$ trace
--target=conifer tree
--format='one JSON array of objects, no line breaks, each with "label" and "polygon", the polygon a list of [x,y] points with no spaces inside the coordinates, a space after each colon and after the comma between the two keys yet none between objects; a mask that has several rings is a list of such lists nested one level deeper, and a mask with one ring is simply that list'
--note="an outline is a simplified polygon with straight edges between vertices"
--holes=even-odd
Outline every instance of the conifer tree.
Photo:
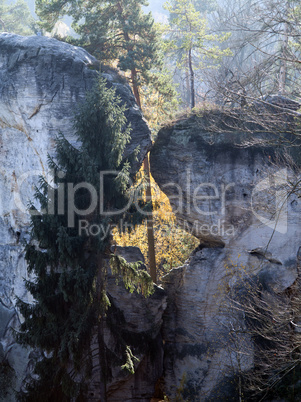
[{"label": "conifer tree", "polygon": [[[24,392],[20,396],[20,400],[31,401],[57,401],[86,400],[87,383],[92,366],[91,343],[92,337],[96,334],[98,342],[98,354],[102,388],[101,390],[102,400],[107,400],[105,395],[106,367],[106,347],[103,337],[103,321],[109,302],[106,292],[105,279],[109,263],[112,225],[127,214],[131,220],[132,216],[128,211],[122,212],[128,201],[128,194],[130,162],[123,160],[123,152],[130,137],[131,128],[127,124],[124,114],[125,106],[120,104],[120,99],[116,97],[114,89],[108,88],[105,80],[101,79],[96,88],[90,92],[76,115],[74,126],[78,145],[74,146],[61,134],[57,140],[55,160],[49,157],[49,166],[53,171],[54,183],[52,187],[44,178],[40,178],[40,184],[36,191],[36,197],[41,207],[41,212],[31,205],[32,242],[26,246],[26,257],[29,273],[34,275],[34,279],[26,282],[26,287],[34,299],[34,303],[30,305],[18,299],[19,310],[25,319],[16,335],[19,343],[41,350],[41,357],[34,368],[36,376],[29,381]],[[151,279],[146,271],[138,270],[138,266],[128,264],[121,258],[114,255],[110,263],[113,273],[122,277],[127,288],[131,291],[135,289],[147,296],[152,292],[153,286]],[[103,175],[99,173],[112,171],[113,177],[108,174]],[[123,344],[125,356],[128,349]]]},{"label": "conifer tree", "polygon": [[216,35],[208,33],[206,18],[198,11],[193,0],[172,0],[165,3],[164,7],[170,12],[170,25],[168,43],[168,53],[177,58],[177,66],[184,71],[189,79],[189,86],[186,91],[190,93],[190,106],[192,110],[196,105],[196,72],[204,68],[205,62],[209,60],[214,63],[223,56],[230,54],[229,49],[221,50],[217,44],[225,40],[230,35]]},{"label": "conifer tree", "polygon": [[[71,43],[82,46],[104,63],[113,63],[120,69],[128,74],[135,98],[138,105],[142,109],[141,89],[151,83],[153,88],[167,102],[176,99],[176,94],[171,80],[163,66],[162,52],[160,52],[159,41],[160,37],[159,32],[155,27],[151,13],[145,14],[142,8],[148,4],[146,0],[111,0],[107,1],[101,0],[97,2],[90,0],[37,0],[37,13],[41,19],[42,25],[46,30],[51,31],[55,24],[62,15],[70,15],[73,19],[73,28],[80,38],[75,40],[71,38]],[[149,236],[149,251],[150,269],[153,280],[156,281],[156,266],[154,246],[154,239],[152,217],[148,218]],[[147,157],[144,162],[146,175],[149,175],[149,165]],[[148,179],[147,197],[151,204],[150,182]]]},{"label": "conifer tree", "polygon": [[111,0],[107,1],[101,0],[97,2],[90,0],[62,0],[37,0],[37,13],[41,19],[43,27],[50,31],[61,16],[68,15],[73,18],[72,26],[80,38],[75,42],[85,48],[92,54],[104,63],[110,63],[115,62],[122,71],[129,72],[134,94],[139,107],[141,106],[139,87],[149,80],[148,72],[159,62],[157,51],[157,33],[151,13],[145,14],[142,7],[148,4],[145,0]]}]

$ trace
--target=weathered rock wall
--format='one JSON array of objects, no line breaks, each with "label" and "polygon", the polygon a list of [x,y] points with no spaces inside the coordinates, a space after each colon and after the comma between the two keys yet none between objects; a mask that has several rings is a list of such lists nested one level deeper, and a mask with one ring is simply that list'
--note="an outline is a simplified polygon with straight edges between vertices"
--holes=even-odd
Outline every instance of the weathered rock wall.
[{"label": "weathered rock wall", "polygon": [[[85,94],[93,85],[99,74],[99,63],[84,50],[46,37],[25,37],[9,34],[0,34],[0,199],[0,364],[4,356],[14,369],[16,374],[14,387],[18,389],[22,380],[27,364],[29,352],[16,345],[9,331],[9,327],[18,325],[19,318],[14,306],[16,296],[25,300],[29,297],[25,292],[23,278],[27,277],[26,266],[23,254],[23,240],[28,237],[29,216],[26,210],[28,200],[33,200],[34,188],[40,174],[47,175],[47,153],[53,153],[55,137],[61,132],[72,141],[73,137],[73,116],[77,105],[84,100]],[[140,112],[129,86],[112,70],[101,73],[114,88],[127,107],[126,116],[132,127],[131,141],[126,148],[125,157],[139,145],[140,149],[137,162],[133,167],[133,171],[137,170],[151,145],[150,131]],[[7,402],[11,397],[5,396]]]},{"label": "weathered rock wall", "polygon": [[[296,257],[300,246],[301,222],[301,205],[297,194],[287,182],[296,183],[296,170],[283,158],[284,154],[295,155],[296,138],[290,135],[232,129],[230,124],[223,123],[228,117],[212,111],[216,124],[208,123],[208,114],[180,120],[171,126],[161,129],[154,147],[151,152],[151,171],[157,183],[168,196],[179,223],[200,239],[200,246],[184,266],[173,270],[165,277],[165,289],[168,295],[168,305],[164,319],[165,361],[164,376],[167,394],[173,398],[180,390],[185,400],[198,401],[237,400],[231,382],[238,370],[246,371],[253,366],[253,344],[240,314],[229,306],[228,296],[238,285],[242,286],[255,278],[264,278],[266,287],[278,293],[284,292],[294,284],[298,276]],[[237,338],[232,336],[239,327],[241,335]],[[294,139],[294,147],[289,140]]]},{"label": "weathered rock wall", "polygon": [[[168,297],[168,305],[164,319],[163,336],[165,342],[164,375],[167,394],[173,398],[180,389],[184,397],[192,401],[219,400],[231,400],[230,380],[238,369],[247,370],[253,365],[252,342],[248,333],[239,338],[240,348],[248,351],[245,358],[238,358],[237,337],[234,341],[229,335],[235,324],[244,328],[244,320],[227,306],[227,298],[230,290],[256,276],[265,278],[266,286],[281,294],[294,284],[298,276],[296,257],[300,243],[300,201],[295,192],[286,198],[292,188],[287,186],[287,181],[296,182],[295,170],[278,156],[285,153],[294,153],[289,145],[288,136],[282,135],[280,145],[276,135],[263,131],[254,133],[235,130],[216,123],[214,131],[202,116],[177,121],[173,126],[161,130],[151,156],[152,173],[164,192],[168,195],[179,222],[199,238],[201,246],[184,266],[174,270],[165,278],[165,287]],[[13,388],[18,389],[27,369],[30,351],[25,350],[15,343],[9,327],[17,328],[20,318],[15,308],[15,297],[29,298],[25,291],[23,279],[27,276],[22,241],[28,237],[29,216],[26,211],[27,201],[33,198],[34,186],[40,174],[47,174],[47,152],[53,153],[55,136],[61,131],[72,141],[72,118],[74,109],[99,74],[97,61],[83,50],[52,39],[40,37],[23,38],[15,35],[1,34],[0,41],[0,237],[0,370],[4,361],[8,361],[15,371]],[[111,367],[112,377],[108,385],[109,401],[138,400],[149,400],[162,368],[162,341],[160,331],[163,311],[166,307],[164,291],[158,289],[149,301],[126,293],[122,286],[115,287],[114,278],[109,278],[109,293],[113,307],[107,328],[107,345],[114,354],[117,346],[110,332],[110,325],[120,325],[120,331],[125,331],[129,337],[129,343],[140,359],[135,376],[128,375],[120,369],[121,357],[116,351],[116,366]],[[139,145],[140,151],[137,164],[132,169],[137,169],[151,145],[149,129],[143,119],[130,90],[114,72],[107,71],[102,73],[127,105],[127,117],[132,127],[132,139],[126,150],[126,156]],[[91,385],[91,400],[97,400],[97,369]],[[13,394],[3,395],[5,401],[15,400]]]}]

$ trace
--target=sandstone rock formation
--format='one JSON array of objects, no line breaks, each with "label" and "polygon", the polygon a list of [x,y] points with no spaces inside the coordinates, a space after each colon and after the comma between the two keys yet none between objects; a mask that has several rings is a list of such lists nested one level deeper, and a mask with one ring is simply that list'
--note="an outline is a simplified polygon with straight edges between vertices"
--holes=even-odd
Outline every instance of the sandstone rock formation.
[{"label": "sandstone rock formation", "polygon": [[[180,390],[185,399],[196,401],[236,400],[230,384],[238,370],[246,371],[253,366],[252,342],[245,328],[244,320],[227,304],[230,291],[256,277],[265,279],[267,287],[280,294],[291,287],[298,277],[296,258],[300,243],[301,203],[293,187],[297,180],[294,168],[283,156],[289,153],[294,156],[295,149],[289,139],[293,138],[295,146],[297,139],[282,133],[278,135],[264,131],[254,133],[245,129],[240,131],[232,128],[227,116],[213,111],[208,120],[208,114],[181,119],[171,126],[161,129],[151,155],[151,171],[156,181],[169,198],[178,221],[200,239],[200,245],[185,266],[172,270],[165,278],[165,289],[168,295],[168,306],[164,320],[165,360],[164,377],[167,395],[174,398]],[[241,336],[235,339],[231,336],[237,327],[241,328]],[[214,124],[209,120],[214,116]]]},{"label": "sandstone rock formation", "polygon": [[[162,288],[155,286],[155,291],[153,295],[146,299],[142,295],[132,294],[125,290],[122,284],[116,285],[115,278],[111,276],[108,279],[108,293],[112,307],[108,311],[106,340],[108,345],[113,352],[118,346],[114,342],[114,338],[110,330],[113,326],[115,334],[117,327],[119,333],[127,342],[134,354],[140,360],[135,365],[135,374],[131,375],[120,368],[124,361],[118,360],[112,368],[112,378],[107,388],[108,401],[115,402],[124,402],[126,398],[131,401],[138,400],[142,402],[149,402],[154,395],[155,391],[155,386],[158,380],[162,376],[163,366],[163,347],[161,331],[163,320],[163,314],[166,308],[166,294]],[[144,261],[144,257],[138,247],[118,247],[117,253],[123,257],[129,262]]]},{"label": "sandstone rock formation", "polygon": [[[252,278],[260,278],[268,288],[280,294],[288,290],[296,281],[300,267],[300,200],[293,187],[296,181],[295,170],[284,153],[294,155],[296,148],[289,145],[297,139],[282,132],[280,137],[265,130],[258,130],[255,134],[246,126],[240,130],[219,113],[211,112],[212,122],[206,115],[180,120],[173,125],[162,129],[151,155],[152,174],[162,189],[168,195],[179,222],[200,239],[200,246],[184,266],[173,270],[164,278],[168,304],[164,318],[163,337],[165,343],[164,374],[166,392],[172,399],[178,394],[192,401],[206,401],[231,400],[234,394],[231,382],[238,370],[247,370],[253,366],[253,342],[248,332],[238,338],[229,336],[239,328],[242,332],[246,325],[242,316],[228,305],[229,291],[241,287]],[[29,217],[26,210],[27,201],[33,198],[34,186],[40,174],[47,174],[47,152],[52,153],[56,134],[61,131],[72,141],[72,122],[73,110],[92,86],[100,68],[97,61],[82,49],[49,38],[37,37],[23,38],[15,35],[0,34],[0,106],[1,164],[0,187],[0,378],[1,398],[6,401],[15,400],[9,385],[18,390],[26,372],[33,352],[23,349],[15,343],[9,328],[17,328],[21,318],[15,308],[15,297],[29,298],[25,291],[23,280],[27,275],[22,242],[28,238]],[[139,400],[149,401],[162,370],[163,351],[160,330],[163,312],[166,306],[166,295],[160,287],[150,299],[128,294],[121,285],[116,286],[114,277],[108,277],[108,288],[112,307],[106,326],[106,343],[117,361],[110,366],[111,379],[108,385],[109,401]],[[125,157],[139,145],[140,151],[137,164],[132,169],[137,169],[151,145],[150,134],[129,88],[115,72],[107,70],[102,73],[128,106],[127,117],[132,126],[132,140],[128,145]],[[135,376],[130,375],[120,368],[124,362],[110,328],[117,325],[138,359]],[[99,400],[96,367],[90,387],[90,400]],[[136,249],[119,250],[130,261],[143,259]],[[14,369],[13,384],[4,383],[10,376],[2,376],[10,366]]]},{"label": "sandstone rock formation", "polygon": [[[99,66],[96,60],[84,50],[46,37],[22,37],[10,34],[0,34],[0,130],[1,146],[0,161],[1,166],[0,183],[0,320],[0,359],[5,358],[16,371],[16,388],[18,389],[26,368],[28,352],[16,345],[9,331],[10,326],[17,326],[19,318],[14,306],[16,296],[24,299],[29,298],[24,289],[23,278],[27,277],[23,253],[23,240],[28,237],[28,229],[29,217],[26,210],[28,201],[33,199],[34,187],[40,174],[47,175],[47,154],[53,152],[55,137],[61,131],[68,139],[72,140],[72,124],[75,108],[84,98],[86,91],[92,87],[98,74]],[[135,102],[134,97],[130,89],[115,72],[108,70],[102,73],[110,85],[116,87],[117,93],[127,105],[127,117],[132,127],[132,138],[127,147],[125,157],[139,145],[140,149],[138,160],[132,170],[137,170],[151,145],[150,132]],[[9,401],[8,395],[5,400]]]}]

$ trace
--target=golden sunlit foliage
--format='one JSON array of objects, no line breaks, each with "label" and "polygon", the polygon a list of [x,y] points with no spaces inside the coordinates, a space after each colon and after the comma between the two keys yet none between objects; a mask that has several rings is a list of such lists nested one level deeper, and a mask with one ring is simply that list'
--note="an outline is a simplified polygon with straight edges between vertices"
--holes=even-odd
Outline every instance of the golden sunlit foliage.
[{"label": "golden sunlit foliage", "polygon": [[[167,197],[159,188],[151,176],[151,184],[154,210],[153,214],[155,238],[155,246],[157,266],[157,274],[159,279],[172,268],[183,265],[193,250],[199,243],[195,237],[186,232],[177,225],[176,220]],[[119,246],[136,246],[140,248],[148,266],[147,221],[144,224],[138,225],[133,230],[122,233],[115,230],[114,235],[114,239]]]}]

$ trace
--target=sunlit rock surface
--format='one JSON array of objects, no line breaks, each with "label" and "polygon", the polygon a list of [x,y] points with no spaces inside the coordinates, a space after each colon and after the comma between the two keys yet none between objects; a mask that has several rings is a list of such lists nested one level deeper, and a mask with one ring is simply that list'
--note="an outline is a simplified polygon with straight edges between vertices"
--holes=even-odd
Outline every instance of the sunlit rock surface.
[{"label": "sunlit rock surface", "polygon": [[164,320],[165,359],[164,376],[167,395],[173,398],[180,392],[185,400],[200,401],[237,400],[235,374],[239,370],[246,371],[253,366],[253,345],[245,327],[244,319],[229,305],[229,295],[237,286],[242,287],[251,280],[264,282],[264,286],[278,293],[285,292],[294,284],[298,276],[296,257],[300,245],[301,223],[301,204],[297,192],[293,190],[298,178],[288,156],[284,161],[284,155],[289,154],[298,164],[298,143],[294,135],[282,133],[278,136],[261,130],[253,134],[247,130],[234,130],[232,121],[218,112],[212,112],[211,117],[204,115],[181,119],[168,127],[162,128],[151,153],[151,169],[154,179],[168,196],[179,223],[200,239],[200,248],[194,252],[187,264],[170,272],[165,278],[164,287],[168,295],[168,306]]},{"label": "sunlit rock surface", "polygon": [[[16,296],[26,300],[29,296],[25,293],[23,278],[27,277],[22,241],[28,237],[29,216],[26,210],[28,201],[33,199],[34,187],[40,174],[47,175],[47,153],[53,153],[55,137],[61,132],[72,141],[73,129],[73,116],[77,105],[84,100],[85,93],[92,87],[98,74],[99,66],[96,60],[84,50],[50,38],[34,36],[24,37],[5,33],[0,35],[0,248],[0,356],[6,358],[16,371],[16,381],[15,388],[19,387],[26,366],[27,352],[18,348],[9,332],[9,327],[18,325],[19,318],[14,308]],[[137,170],[151,145],[150,132],[135,102],[134,97],[130,89],[114,71],[108,71],[101,73],[116,90],[121,99],[127,106],[126,116],[132,128],[132,138],[126,149],[125,157],[131,153],[136,147],[140,147],[138,160],[133,167],[133,171]],[[5,396],[5,401],[9,400],[10,396]]]}]

